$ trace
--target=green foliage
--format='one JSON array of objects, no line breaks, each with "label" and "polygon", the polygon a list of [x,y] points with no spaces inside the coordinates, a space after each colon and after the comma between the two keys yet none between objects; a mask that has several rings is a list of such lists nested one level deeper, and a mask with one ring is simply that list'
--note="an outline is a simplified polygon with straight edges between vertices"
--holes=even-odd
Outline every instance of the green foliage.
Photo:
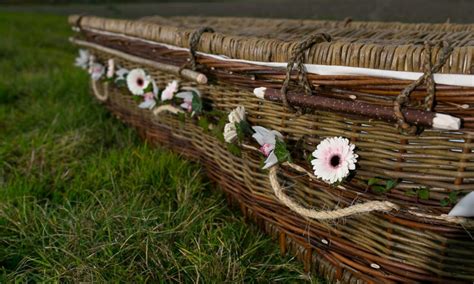
[{"label": "green foliage", "polygon": [[239,142],[241,142],[243,141],[245,137],[251,137],[254,132],[253,131],[250,125],[246,120],[243,120],[238,123],[235,123],[237,133]]},{"label": "green foliage", "polygon": [[457,203],[459,196],[458,198],[459,193],[454,191],[449,193],[448,197],[445,198],[441,200],[440,201],[441,206],[448,206],[453,205]]},{"label": "green foliage", "polygon": [[192,103],[192,107],[193,113],[198,114],[199,114],[202,112],[203,106],[202,100],[200,96],[194,92],[193,91]]},{"label": "green foliage", "polygon": [[[89,76],[85,71],[75,68],[72,63],[78,50],[66,41],[71,32],[64,17],[0,13],[0,171],[0,283],[29,282],[192,282],[216,283],[231,282],[297,282],[308,278],[299,262],[280,256],[276,244],[252,226],[245,225],[242,215],[228,209],[219,190],[214,190],[202,176],[200,167],[160,148],[150,148],[142,142],[134,131],[113,118],[89,93]],[[222,136],[223,123],[215,127]]]},{"label": "green foliage", "polygon": [[239,157],[241,156],[241,151],[240,147],[234,144],[226,143],[227,147],[227,148],[231,154],[232,154]]},{"label": "green foliage", "polygon": [[144,93],[153,92],[153,84],[151,83],[150,82],[144,90],[143,89]]},{"label": "green foliage", "polygon": [[224,143],[225,141],[223,134],[224,129],[225,125],[227,122],[227,118],[224,116],[220,116],[219,121],[218,119],[217,123],[211,132],[213,136],[217,138],[220,142]]},{"label": "green foliage", "polygon": [[278,139],[276,139],[276,142],[274,152],[277,158],[279,163],[282,163],[286,161],[290,161],[291,163],[291,157],[290,153],[287,149],[286,144]]},{"label": "green foliage", "polygon": [[408,196],[416,197],[423,200],[428,200],[430,197],[430,192],[429,188],[423,187],[419,187],[421,188],[410,189],[404,192]]},{"label": "green foliage", "polygon": [[388,180],[384,180],[380,178],[376,177],[372,177],[374,178],[370,178],[367,182],[368,187],[375,193],[380,194],[384,194],[388,192],[392,189],[398,184],[397,180],[391,180],[393,179]]},{"label": "green foliage", "polygon": [[208,117],[202,116],[200,116],[198,120],[198,126],[206,133],[208,132],[210,123],[209,122],[207,118]]}]

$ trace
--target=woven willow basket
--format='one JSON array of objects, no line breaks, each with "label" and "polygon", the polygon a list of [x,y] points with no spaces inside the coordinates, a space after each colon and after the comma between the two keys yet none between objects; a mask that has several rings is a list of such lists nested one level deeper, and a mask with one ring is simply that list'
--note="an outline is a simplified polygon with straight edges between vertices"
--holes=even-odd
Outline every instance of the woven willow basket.
[{"label": "woven willow basket", "polygon": [[[458,199],[474,190],[474,75],[474,25],[384,23],[254,19],[244,18],[151,17],[133,21],[71,16],[69,22],[79,34],[71,41],[90,51],[102,65],[112,58],[116,65],[128,69],[143,68],[161,89],[174,80],[179,80],[181,86],[198,89],[207,108],[228,113],[238,106],[244,106],[249,124],[262,126],[281,132],[294,159],[262,171],[262,154],[250,147],[243,147],[239,155],[231,154],[227,145],[193,119],[185,119],[173,113],[141,109],[126,87],[119,87],[104,81],[92,81],[93,93],[114,115],[140,132],[146,139],[168,147],[202,164],[210,177],[225,191],[231,203],[239,206],[244,215],[278,240],[282,253],[291,252],[305,262],[305,268],[334,281],[349,283],[378,282],[474,282],[474,227],[472,218],[447,216]],[[356,147],[359,157],[357,168],[351,178],[335,187],[313,177],[307,157],[323,139],[334,136],[347,137]],[[435,118],[441,113],[454,120],[440,126]],[[387,181],[394,181],[395,187],[379,191]]]}]

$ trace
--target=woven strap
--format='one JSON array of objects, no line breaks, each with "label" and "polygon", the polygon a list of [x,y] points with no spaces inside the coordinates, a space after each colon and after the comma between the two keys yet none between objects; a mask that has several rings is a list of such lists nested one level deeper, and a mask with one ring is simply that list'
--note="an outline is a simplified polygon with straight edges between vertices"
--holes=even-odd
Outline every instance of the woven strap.
[{"label": "woven strap", "polygon": [[109,83],[108,82],[104,82],[103,85],[103,94],[101,94],[97,85],[98,84],[98,80],[93,80],[91,77],[91,84],[93,92],[93,93],[98,100],[102,102],[105,102],[108,98],[108,87]]},{"label": "woven strap", "polygon": [[[416,126],[407,123],[401,109],[409,102],[410,94],[419,86],[425,82],[427,89],[427,96],[425,97],[424,106],[425,110],[431,111],[433,107],[435,98],[435,84],[433,74],[439,72],[439,71],[448,59],[453,49],[446,41],[435,45],[427,42],[425,44],[425,52],[423,68],[424,68],[424,74],[415,81],[408,85],[397,97],[394,102],[394,111],[397,118],[397,127],[404,133],[411,134],[415,134],[417,130]],[[432,65],[431,61],[432,53],[432,46],[442,46],[441,53],[435,65]]]},{"label": "woven strap", "polygon": [[287,92],[289,83],[291,79],[291,72],[296,69],[297,75],[297,79],[299,84],[304,90],[305,94],[311,95],[312,91],[311,85],[307,77],[306,69],[304,65],[305,57],[305,52],[317,43],[324,42],[322,41],[331,42],[331,36],[325,33],[317,33],[307,37],[294,46],[292,50],[290,58],[287,65],[286,72],[286,76],[281,89],[282,99],[284,106],[288,108],[293,110],[293,107],[289,105],[287,98]]},{"label": "woven strap", "polygon": [[190,33],[189,42],[189,51],[190,55],[189,62],[188,62],[181,67],[180,70],[181,71],[189,65],[194,72],[197,69],[196,52],[197,47],[199,43],[201,37],[203,33],[207,32],[211,33],[215,33],[213,29],[209,27],[202,27]]},{"label": "woven strap", "polygon": [[371,201],[354,205],[340,209],[323,211],[306,208],[300,205],[283,193],[283,189],[279,183],[277,175],[278,166],[275,166],[269,169],[269,178],[271,185],[276,197],[284,204],[293,211],[305,217],[320,220],[328,220],[346,217],[357,214],[375,211],[381,211],[386,212],[400,209],[397,205],[388,201]]}]

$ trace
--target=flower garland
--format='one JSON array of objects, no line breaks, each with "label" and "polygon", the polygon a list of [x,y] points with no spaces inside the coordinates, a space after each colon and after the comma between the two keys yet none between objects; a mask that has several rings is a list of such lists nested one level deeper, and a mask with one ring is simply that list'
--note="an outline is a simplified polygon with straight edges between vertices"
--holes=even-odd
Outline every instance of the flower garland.
[{"label": "flower garland", "polygon": [[[238,143],[242,144],[244,137],[249,136],[253,138],[259,145],[258,151],[266,158],[263,163],[262,169],[267,169],[279,163],[291,161],[291,156],[284,142],[284,138],[282,134],[275,130],[270,130],[261,126],[250,126],[246,119],[245,110],[244,106],[240,106],[230,112],[228,116],[228,122],[225,126],[223,135],[227,143],[233,144]],[[350,143],[347,138],[339,137],[329,137],[320,142],[320,143],[312,154],[313,158],[311,162],[315,176],[325,182],[331,184],[336,184],[341,182],[348,177],[351,171],[355,170],[357,161],[358,155],[354,153],[355,145]]]},{"label": "flower garland", "polygon": [[112,82],[119,87],[126,86],[129,92],[136,98],[143,98],[143,100],[138,106],[139,108],[152,110],[161,106],[170,106],[173,113],[179,113],[172,107],[178,107],[186,113],[189,113],[191,117],[201,113],[203,109],[201,95],[197,89],[189,87],[180,87],[177,80],[170,81],[161,93],[155,81],[144,69],[138,68],[130,70],[116,66],[113,59],[107,60],[107,67],[95,61],[95,57],[86,50],[81,49],[78,56],[75,60],[75,65],[83,69],[87,69],[93,80],[98,81],[102,79],[107,82]]}]

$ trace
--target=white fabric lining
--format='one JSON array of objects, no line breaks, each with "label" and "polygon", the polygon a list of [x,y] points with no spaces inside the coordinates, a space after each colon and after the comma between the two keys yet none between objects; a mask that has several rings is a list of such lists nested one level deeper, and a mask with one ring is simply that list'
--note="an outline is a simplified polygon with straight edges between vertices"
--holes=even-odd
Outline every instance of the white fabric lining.
[{"label": "white fabric lining", "polygon": [[[405,80],[416,80],[424,74],[420,72],[397,71],[367,68],[344,66],[330,65],[304,64],[308,73],[323,75],[344,75],[367,76]],[[474,87],[474,75],[462,74],[444,74],[438,73],[433,75],[435,83],[439,84],[464,87]],[[223,55],[217,55],[200,52],[196,53],[219,60],[232,62],[245,63],[263,66],[281,68],[286,68],[287,63],[283,62],[269,62],[253,61],[229,58]],[[87,30],[97,33],[107,35],[117,36],[125,38],[165,47],[169,49],[186,51],[189,49],[152,41],[132,36],[89,28]]]}]

